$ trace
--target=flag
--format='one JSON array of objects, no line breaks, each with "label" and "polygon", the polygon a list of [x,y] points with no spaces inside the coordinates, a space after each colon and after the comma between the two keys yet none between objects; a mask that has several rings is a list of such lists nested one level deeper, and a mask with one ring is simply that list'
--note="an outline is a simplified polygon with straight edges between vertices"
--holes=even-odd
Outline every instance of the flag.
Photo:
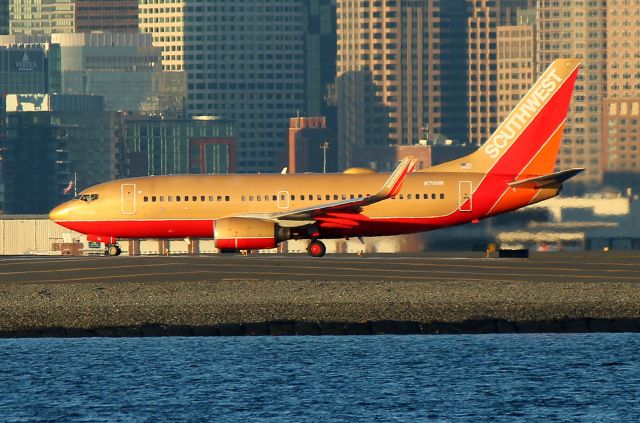
[{"label": "flag", "polygon": [[63,190],[63,194],[67,194],[73,189],[74,185],[74,181],[72,180],[70,180],[68,186]]}]

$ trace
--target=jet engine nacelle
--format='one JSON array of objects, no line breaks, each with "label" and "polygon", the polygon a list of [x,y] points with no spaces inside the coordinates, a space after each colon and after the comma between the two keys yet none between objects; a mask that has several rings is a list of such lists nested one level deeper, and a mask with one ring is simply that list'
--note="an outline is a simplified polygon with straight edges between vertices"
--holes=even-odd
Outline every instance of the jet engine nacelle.
[{"label": "jet engine nacelle", "polygon": [[271,221],[254,218],[231,217],[216,220],[214,226],[214,239],[215,247],[219,249],[266,249],[275,248],[279,242],[290,239],[289,228],[283,228]]}]

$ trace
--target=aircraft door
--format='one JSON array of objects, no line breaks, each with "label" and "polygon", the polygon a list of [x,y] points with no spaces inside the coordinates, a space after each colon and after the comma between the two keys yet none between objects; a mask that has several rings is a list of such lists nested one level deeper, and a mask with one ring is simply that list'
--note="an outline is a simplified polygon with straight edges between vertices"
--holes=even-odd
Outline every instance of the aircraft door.
[{"label": "aircraft door", "polygon": [[122,203],[121,210],[122,214],[130,215],[136,213],[136,188],[135,184],[121,184],[121,193]]},{"label": "aircraft door", "polygon": [[459,207],[460,211],[465,212],[472,212],[472,181],[459,181]]},{"label": "aircraft door", "polygon": [[277,196],[278,198],[277,202],[278,206],[278,208],[283,209],[288,209],[290,204],[289,203],[289,195],[288,191],[279,191]]}]

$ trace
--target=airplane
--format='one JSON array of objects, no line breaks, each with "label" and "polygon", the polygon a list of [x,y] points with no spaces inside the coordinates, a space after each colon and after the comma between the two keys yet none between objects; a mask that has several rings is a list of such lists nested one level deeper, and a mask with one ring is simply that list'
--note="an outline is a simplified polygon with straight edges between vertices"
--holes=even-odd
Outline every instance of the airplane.
[{"label": "airplane", "polygon": [[87,235],[88,241],[105,242],[107,255],[116,256],[122,253],[117,240],[126,239],[213,238],[216,248],[225,251],[270,249],[287,240],[309,239],[307,251],[311,257],[321,257],[327,252],[323,239],[396,235],[421,232],[479,221],[557,196],[564,182],[585,169],[575,168],[553,173],[580,63],[575,59],[560,59],[553,62],[504,121],[481,147],[470,155],[415,172],[416,159],[405,157],[392,173],[378,173],[371,170],[349,169],[342,173],[324,174],[257,174],[152,176],[114,180],[85,189],[73,199],[54,208],[49,215],[50,219],[64,227]]}]

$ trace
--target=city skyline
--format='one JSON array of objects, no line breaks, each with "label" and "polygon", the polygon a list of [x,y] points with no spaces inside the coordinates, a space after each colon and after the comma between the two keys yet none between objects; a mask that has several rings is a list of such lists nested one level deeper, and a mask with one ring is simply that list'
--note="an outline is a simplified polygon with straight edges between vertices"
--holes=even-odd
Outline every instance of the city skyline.
[{"label": "city skyline", "polygon": [[[329,170],[336,171],[357,165],[386,171],[405,147],[423,148],[418,154],[438,163],[442,145],[454,151],[482,144],[519,101],[542,70],[556,57],[577,57],[583,62],[557,166],[588,168],[575,187],[578,192],[600,189],[605,184],[622,190],[640,180],[638,159],[640,92],[640,6],[623,0],[574,1],[524,0],[320,0],[182,1],[142,0],[138,2],[90,1],[10,1],[0,11],[0,31],[13,33],[0,38],[0,88],[7,94],[72,94],[104,97],[104,111],[180,120],[201,116],[228,121],[233,129],[233,163],[217,168],[247,173],[280,171],[290,160],[288,135],[290,118],[325,118],[324,141],[335,160]],[[116,177],[126,154],[112,154],[111,178]],[[323,153],[317,148],[300,148],[308,156],[296,158],[308,163]],[[126,147],[122,130],[111,128],[120,140],[110,142]],[[155,169],[150,157],[143,169]]]}]

